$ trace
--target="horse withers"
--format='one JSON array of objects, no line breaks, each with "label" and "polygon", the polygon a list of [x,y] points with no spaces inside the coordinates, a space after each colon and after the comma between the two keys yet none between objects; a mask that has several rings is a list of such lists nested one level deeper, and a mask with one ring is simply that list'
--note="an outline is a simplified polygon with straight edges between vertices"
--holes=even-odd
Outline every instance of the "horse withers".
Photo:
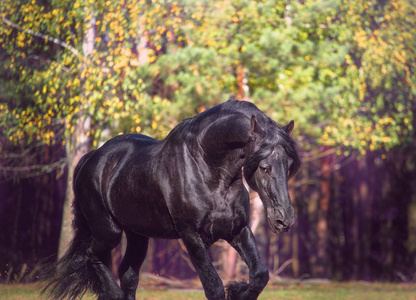
[{"label": "horse withers", "polygon": [[[73,299],[90,289],[98,295],[98,299],[134,299],[139,280],[139,271],[146,255],[149,238],[182,239],[198,274],[208,299],[257,299],[269,280],[268,270],[261,260],[253,234],[249,227],[249,197],[243,183],[243,176],[251,188],[258,192],[265,208],[269,225],[276,234],[288,230],[296,219],[289,195],[287,182],[297,171],[300,165],[295,143],[290,136],[294,125],[293,120],[285,126],[279,126],[250,102],[230,100],[180,123],[161,141],[139,134],[120,135],[82,157],[74,171],[73,187],[75,196],[73,208],[74,220],[73,225],[74,237],[64,257],[56,263],[54,274],[43,291],[54,299],[68,298]],[[249,268],[249,283],[232,283],[225,289],[210,259],[206,249],[222,238],[236,249]],[[111,250],[119,243],[123,230],[127,237],[127,248],[119,269],[120,287],[110,272]]]}]

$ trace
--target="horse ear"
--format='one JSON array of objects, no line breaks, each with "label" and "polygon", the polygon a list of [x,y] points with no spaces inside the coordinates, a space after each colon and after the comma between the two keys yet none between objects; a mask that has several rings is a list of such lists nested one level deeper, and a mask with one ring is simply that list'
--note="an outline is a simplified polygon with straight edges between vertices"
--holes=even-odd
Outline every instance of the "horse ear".
[{"label": "horse ear", "polygon": [[252,115],[251,120],[251,130],[249,130],[253,133],[263,134],[262,133],[263,131],[258,124],[254,115]]},{"label": "horse ear", "polygon": [[288,124],[282,127],[283,130],[287,132],[286,133],[290,135],[292,132],[294,128],[294,122],[292,119]]},{"label": "horse ear", "polygon": [[254,131],[256,124],[255,116],[253,114],[251,117],[251,127],[250,131],[253,132],[254,132]]}]

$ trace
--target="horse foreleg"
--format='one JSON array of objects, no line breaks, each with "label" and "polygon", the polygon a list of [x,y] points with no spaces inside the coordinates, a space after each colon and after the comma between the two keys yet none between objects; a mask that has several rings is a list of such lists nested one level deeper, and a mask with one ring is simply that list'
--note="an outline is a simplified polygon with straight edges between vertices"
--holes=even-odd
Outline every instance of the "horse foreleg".
[{"label": "horse foreleg", "polygon": [[269,273],[267,268],[262,261],[258,251],[255,239],[249,227],[245,227],[238,236],[235,237],[230,243],[237,251],[246,263],[249,269],[249,284],[245,283],[234,283],[227,286],[227,299],[252,300],[257,299],[259,295],[267,284],[269,279]]},{"label": "horse foreleg", "polygon": [[134,300],[135,298],[136,291],[139,281],[139,271],[142,264],[146,256],[148,245],[148,238],[142,236],[126,233],[127,237],[127,246],[126,251],[121,264],[118,271],[119,272],[120,284],[123,291],[125,295],[125,300]]},{"label": "horse foreleg", "polygon": [[204,244],[201,238],[195,233],[190,233],[192,234],[183,235],[183,241],[187,249],[192,262],[195,267],[204,289],[205,295],[209,300],[225,300],[225,293],[223,284],[214,267],[209,257]]}]

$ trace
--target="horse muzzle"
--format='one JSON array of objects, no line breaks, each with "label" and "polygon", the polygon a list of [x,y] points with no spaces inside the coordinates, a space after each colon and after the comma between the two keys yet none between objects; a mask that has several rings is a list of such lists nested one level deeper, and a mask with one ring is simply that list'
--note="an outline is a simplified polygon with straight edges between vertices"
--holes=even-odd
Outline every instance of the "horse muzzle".
[{"label": "horse muzzle", "polygon": [[291,214],[287,214],[283,213],[282,209],[278,209],[279,213],[275,214],[268,214],[267,219],[270,227],[273,232],[278,234],[282,232],[287,232],[289,231],[296,220],[296,216],[293,211],[293,208],[290,210]]}]

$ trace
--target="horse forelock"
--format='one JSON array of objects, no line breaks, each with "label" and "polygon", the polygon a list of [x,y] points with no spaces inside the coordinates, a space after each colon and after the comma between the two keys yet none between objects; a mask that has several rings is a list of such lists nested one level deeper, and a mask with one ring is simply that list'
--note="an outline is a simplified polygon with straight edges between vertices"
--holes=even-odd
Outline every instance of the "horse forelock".
[{"label": "horse forelock", "polygon": [[288,178],[292,178],[297,173],[300,168],[301,164],[301,161],[298,152],[298,148],[296,142],[292,139],[290,135],[285,132],[284,131],[283,138],[284,142],[281,143],[282,146],[287,154],[293,161],[288,173]]},{"label": "horse forelock", "polygon": [[301,164],[300,158],[298,154],[296,142],[279,126],[273,121],[270,119],[266,124],[262,124],[262,128],[265,133],[264,136],[256,139],[253,153],[249,155],[245,164],[244,169],[245,174],[249,177],[253,175],[257,168],[260,161],[264,159],[270,155],[276,147],[281,146],[289,157],[293,162],[288,172],[288,178],[293,177],[299,169]]}]

